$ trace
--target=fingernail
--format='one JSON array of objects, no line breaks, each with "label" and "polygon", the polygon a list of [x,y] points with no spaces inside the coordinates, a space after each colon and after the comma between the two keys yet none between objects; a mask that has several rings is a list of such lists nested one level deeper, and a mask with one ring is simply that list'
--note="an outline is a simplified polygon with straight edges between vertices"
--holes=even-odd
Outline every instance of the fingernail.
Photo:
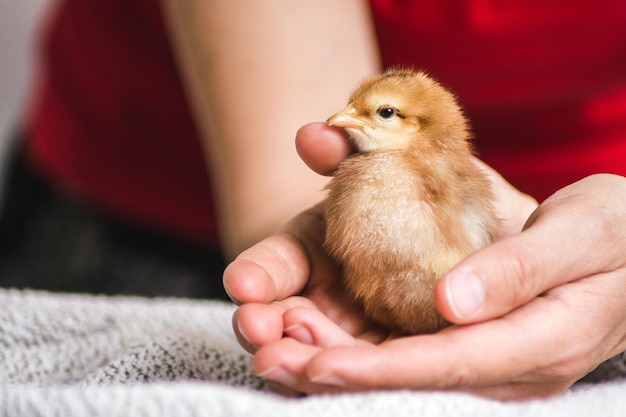
[{"label": "fingernail", "polygon": [[286,386],[294,386],[298,379],[292,374],[287,371],[283,368],[279,366],[275,366],[269,368],[264,371],[257,373],[258,377],[266,379],[282,384]]},{"label": "fingernail", "polygon": [[236,337],[241,346],[248,352],[252,352],[256,351],[257,347],[255,344],[251,343],[246,335],[242,330],[238,318],[237,310],[232,317],[232,327]]},{"label": "fingernail", "polygon": [[470,272],[457,272],[446,278],[446,294],[453,312],[458,318],[469,318],[480,310],[483,305],[485,298],[485,288],[482,280],[477,276]]},{"label": "fingernail", "polygon": [[225,281],[223,284],[223,287],[227,295],[231,300],[234,304],[239,305],[243,304],[232,294],[232,293],[228,285],[227,285]]},{"label": "fingernail", "polygon": [[319,376],[310,378],[311,382],[328,385],[337,386],[341,387],[346,385],[346,381],[339,377],[335,375],[329,374],[325,374]]},{"label": "fingernail", "polygon": [[296,340],[303,344],[312,345],[314,344],[314,340],[312,335],[308,329],[301,325],[297,324],[284,329],[284,331],[287,336]]},{"label": "fingernail", "polygon": [[225,291],[228,296],[235,304],[239,305],[243,304],[232,294],[232,292],[230,288],[230,284],[229,279],[226,278],[229,276],[230,266],[229,264],[224,271],[222,279],[222,284]]}]

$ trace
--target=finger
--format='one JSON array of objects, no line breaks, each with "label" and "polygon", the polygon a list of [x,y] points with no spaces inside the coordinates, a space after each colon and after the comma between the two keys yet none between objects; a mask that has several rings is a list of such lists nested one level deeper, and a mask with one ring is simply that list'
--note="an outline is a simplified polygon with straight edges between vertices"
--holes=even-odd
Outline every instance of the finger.
[{"label": "finger", "polygon": [[320,391],[321,390],[309,381],[304,371],[309,360],[319,352],[320,348],[313,346],[300,343],[290,338],[284,338],[274,343],[263,347],[254,355],[252,363],[252,369],[255,374],[260,377],[297,391],[311,393]]},{"label": "finger", "polygon": [[232,328],[238,342],[241,347],[248,352],[254,354],[258,348],[258,345],[250,341],[244,330],[243,332],[241,329],[241,325],[239,321],[240,315],[240,309],[237,309],[233,314],[231,321]]},{"label": "finger", "polygon": [[[525,380],[527,375],[551,378],[558,383],[570,385],[593,367],[587,363],[569,361],[570,356],[579,357],[580,346],[572,346],[570,338],[571,333],[559,331],[555,328],[570,319],[559,302],[539,298],[523,307],[524,313],[516,311],[509,317],[471,326],[454,327],[438,334],[400,338],[378,346],[336,347],[322,351],[311,359],[305,371],[312,382],[340,387],[351,390],[414,388],[412,389],[446,389],[463,390],[494,386],[503,386],[513,381],[530,382],[535,380]],[[546,314],[552,314],[551,325],[536,325],[546,321]],[[575,331],[574,337],[585,337]]]},{"label": "finger", "polygon": [[[553,204],[542,205],[531,217],[524,232],[515,236],[503,239],[471,255],[442,277],[436,285],[435,296],[439,311],[450,321],[456,323],[471,323],[501,316],[556,286],[594,274],[608,271],[620,266],[622,259],[615,256],[616,251],[613,246],[617,240],[610,237],[617,232],[606,233],[611,227],[596,214],[579,213],[569,209],[567,202],[554,200]],[[594,255],[590,257],[590,247]]]},{"label": "finger", "polygon": [[380,343],[386,336],[385,332],[370,328],[356,332],[352,329],[354,333],[348,333],[343,327],[352,327],[336,323],[332,321],[318,310],[313,308],[299,307],[288,309],[283,315],[283,323],[285,335],[305,344],[313,345],[324,348],[342,345],[357,345],[367,343]]},{"label": "finger", "polygon": [[317,243],[321,248],[320,242],[322,231],[322,208],[317,206],[298,215],[273,236],[267,238],[240,254],[224,271],[223,280],[224,287],[231,298],[238,303],[267,303],[285,298],[299,292],[304,286],[309,278],[311,263],[309,257],[310,251],[319,250],[311,247]]},{"label": "finger", "polygon": [[238,308],[233,316],[232,323],[234,332],[241,346],[249,352],[253,353],[260,347],[279,340],[283,337],[283,313],[288,310],[294,308],[303,308],[312,309],[314,307],[310,300],[303,297],[290,297],[281,301],[268,304],[252,303],[245,304]]},{"label": "finger", "polygon": [[337,168],[340,162],[353,152],[352,148],[347,138],[346,132],[342,129],[332,127],[325,123],[314,123],[308,124],[299,129],[296,135],[296,148],[299,155],[306,164],[314,171],[322,175],[331,175]]},{"label": "finger", "polygon": [[[253,370],[257,375],[284,386],[300,391],[309,393],[332,392],[343,390],[337,387],[317,384],[309,380],[305,371],[307,363],[324,348],[331,346],[342,345],[351,346],[370,345],[363,340],[356,339],[312,306],[304,305],[288,309],[283,316],[286,337],[263,346],[257,351],[253,359]],[[379,342],[383,336],[379,333],[376,338]]]},{"label": "finger", "polygon": [[239,303],[260,302],[258,303],[269,302],[283,298],[298,291],[305,284],[309,266],[308,260],[300,242],[293,236],[289,234],[278,234],[265,239],[242,253],[225,269],[223,277],[224,288],[233,301]]}]

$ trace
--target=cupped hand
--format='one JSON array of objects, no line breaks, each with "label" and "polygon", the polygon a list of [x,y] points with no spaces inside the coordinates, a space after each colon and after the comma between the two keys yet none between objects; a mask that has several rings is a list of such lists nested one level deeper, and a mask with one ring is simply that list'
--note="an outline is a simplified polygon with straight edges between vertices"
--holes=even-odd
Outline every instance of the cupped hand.
[{"label": "cupped hand", "polygon": [[[233,326],[242,346],[251,352],[255,352],[257,348],[281,339],[283,335],[283,312],[294,307],[301,306],[317,308],[352,335],[360,334],[370,340],[381,340],[385,334],[378,329],[372,329],[362,320],[358,310],[347,303],[342,294],[339,269],[326,254],[322,246],[324,238],[323,207],[321,203],[298,215],[273,235],[240,254],[225,270],[223,282],[226,290],[235,302],[242,304],[233,317]],[[351,148],[342,130],[332,128],[324,123],[315,123],[304,127],[298,132],[296,144],[299,152],[307,164],[320,174],[330,175],[341,161],[351,152]]]},{"label": "cupped hand", "polygon": [[[437,334],[383,340],[384,332],[369,328],[360,318],[357,310],[342,303],[337,270],[325,256],[321,246],[322,239],[321,206],[296,219],[278,234],[243,253],[226,271],[225,284],[230,294],[244,304],[235,316],[235,327],[243,344],[255,353],[254,370],[269,379],[303,392],[398,388],[463,390],[494,398],[521,398],[550,395],[561,392],[604,360],[625,349],[626,309],[621,295],[626,288],[626,273],[622,254],[626,248],[626,180],[620,177],[603,175],[589,177],[558,192],[535,210],[536,203],[510,186],[488,167],[483,166],[491,175],[503,224],[503,239],[469,257],[439,280],[436,290],[438,309],[455,325]],[[316,171],[327,174],[349,153],[349,147],[341,133],[320,125],[310,125],[299,131],[298,144],[301,157]],[[340,151],[326,151],[325,160],[319,161],[313,145],[316,137],[322,137]]]}]

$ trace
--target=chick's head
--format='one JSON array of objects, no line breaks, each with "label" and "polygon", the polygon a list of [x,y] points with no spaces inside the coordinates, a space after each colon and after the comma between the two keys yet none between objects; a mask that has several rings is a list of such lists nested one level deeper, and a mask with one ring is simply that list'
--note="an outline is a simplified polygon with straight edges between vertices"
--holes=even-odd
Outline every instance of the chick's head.
[{"label": "chick's head", "polygon": [[331,125],[345,128],[359,152],[369,152],[431,147],[449,147],[457,145],[466,146],[469,136],[465,119],[453,95],[446,89],[424,73],[411,70],[391,70],[363,82],[353,93],[346,108],[330,117],[327,122]]}]

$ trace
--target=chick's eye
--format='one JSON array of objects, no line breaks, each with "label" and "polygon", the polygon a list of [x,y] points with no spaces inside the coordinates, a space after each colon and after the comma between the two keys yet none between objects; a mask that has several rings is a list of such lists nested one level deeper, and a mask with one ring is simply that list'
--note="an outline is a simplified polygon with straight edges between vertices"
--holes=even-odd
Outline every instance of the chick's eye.
[{"label": "chick's eye", "polygon": [[397,111],[395,108],[391,107],[383,107],[377,110],[377,114],[384,119],[389,119],[395,115],[396,115]]}]

